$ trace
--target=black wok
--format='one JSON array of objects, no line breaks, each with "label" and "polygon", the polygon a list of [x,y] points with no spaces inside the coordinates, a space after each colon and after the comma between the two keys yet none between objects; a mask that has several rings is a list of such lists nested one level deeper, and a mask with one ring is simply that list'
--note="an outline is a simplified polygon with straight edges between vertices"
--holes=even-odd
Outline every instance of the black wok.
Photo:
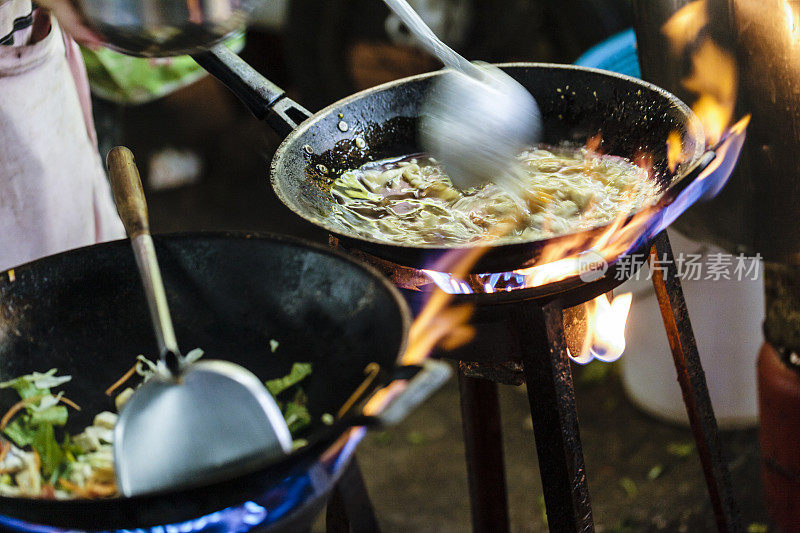
[{"label": "black wok", "polygon": [[[329,193],[330,185],[343,171],[358,167],[368,161],[419,152],[417,124],[421,106],[435,73],[403,79],[366,90],[337,102],[312,116],[225,47],[219,47],[194,56],[197,62],[227,85],[257,117],[263,119],[277,132],[286,137],[273,159],[270,179],[277,196],[296,214],[335,235],[347,247],[360,249],[378,257],[411,267],[429,266],[443,254],[460,246],[395,245],[356,233],[340,225],[329,216],[333,199]],[[714,153],[706,150],[704,133],[699,121],[687,106],[671,94],[651,84],[629,77],[595,69],[566,65],[519,63],[501,67],[530,90],[540,106],[544,122],[545,142],[556,144],[566,140],[582,143],[592,136],[602,135],[602,152],[636,159],[644,155],[652,159],[651,179],[657,180],[664,189],[655,212],[669,206],[714,158]],[[574,243],[569,251],[578,252],[606,227],[581,232],[579,240],[573,235],[535,241],[491,246],[474,267],[473,272],[495,272],[510,271],[536,260],[544,246],[558,241]],[[680,133],[684,162],[673,171],[668,170],[666,138],[673,130]],[[653,224],[664,220],[654,215]]]},{"label": "black wok", "polygon": [[[325,413],[335,414],[364,380],[364,367],[375,361],[382,369],[369,391],[400,378],[411,378],[419,367],[398,367],[398,357],[403,353],[409,321],[408,309],[396,289],[370,269],[339,253],[289,239],[238,234],[189,234],[154,238],[179,341],[187,350],[200,346],[209,357],[227,359],[243,365],[264,380],[286,375],[294,362],[312,362],[314,371],[304,384],[314,424],[303,436],[311,445],[260,471],[211,485],[144,497],[62,501],[0,497],[0,527],[26,527],[21,521],[82,530],[113,530],[180,523],[248,502],[269,512],[263,526],[281,521],[333,485],[355,442],[344,426],[372,422],[356,407],[338,426],[325,426],[319,419]],[[52,368],[74,377],[64,388],[66,396],[82,405],[82,412],[71,412],[68,432],[79,433],[101,410],[114,410],[113,403],[103,392],[135,362],[136,354],[158,354],[141,285],[128,241],[117,241],[51,256],[0,274],[0,380]],[[17,399],[12,391],[0,391],[0,411],[6,411]],[[280,342],[275,354],[270,351],[270,339]]]}]

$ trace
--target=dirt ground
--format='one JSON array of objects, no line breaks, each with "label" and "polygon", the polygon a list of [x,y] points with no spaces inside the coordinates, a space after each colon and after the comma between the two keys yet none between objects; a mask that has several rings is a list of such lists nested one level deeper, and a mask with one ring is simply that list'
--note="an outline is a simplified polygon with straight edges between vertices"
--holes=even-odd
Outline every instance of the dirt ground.
[{"label": "dirt ground", "polygon": [[[169,146],[196,150],[204,158],[204,171],[199,183],[173,190],[148,193],[155,232],[194,230],[254,230],[290,234],[325,243],[325,234],[296,218],[273,195],[268,184],[268,161],[279,140],[262,125],[247,116],[225,91],[208,79],[189,96],[157,104],[120,111],[125,127],[119,139],[132,147],[146,175],[147,160],[154,150]],[[582,438],[596,523],[600,531],[713,531],[714,523],[697,455],[688,429],[666,425],[639,412],[625,399],[616,371],[602,372],[575,369]],[[360,446],[357,455],[384,531],[466,531],[470,523],[457,383],[455,379],[401,425],[387,432],[370,434]],[[501,386],[501,399],[510,512],[513,531],[546,531],[539,477],[527,397],[523,388]],[[767,518],[761,490],[756,430],[730,431],[722,435],[745,527],[754,533],[766,530]],[[321,519],[314,530],[324,530]]]},{"label": "dirt ground", "polygon": [[[586,373],[579,368],[575,371],[581,434],[597,531],[633,532],[656,531],[714,531],[715,526],[697,454],[688,429],[666,425],[637,411],[626,399],[614,369],[599,381],[581,379]],[[358,451],[358,458],[385,531],[466,531],[469,527],[469,511],[457,385],[454,381],[399,427],[387,432],[369,435]],[[527,396],[523,387],[501,386],[500,393],[510,514],[513,531],[527,532],[547,531]],[[744,524],[757,532],[767,520],[759,482],[756,430],[724,432],[722,436]]]}]

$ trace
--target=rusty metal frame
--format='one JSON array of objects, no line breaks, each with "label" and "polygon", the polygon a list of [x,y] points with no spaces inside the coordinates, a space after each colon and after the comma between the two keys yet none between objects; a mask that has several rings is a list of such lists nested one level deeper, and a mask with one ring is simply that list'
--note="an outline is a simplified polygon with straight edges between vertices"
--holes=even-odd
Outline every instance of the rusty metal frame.
[{"label": "rusty metal frame", "polygon": [[501,532],[509,530],[509,521],[503,450],[502,432],[498,394],[498,386],[496,382],[466,376],[460,371],[459,376],[461,411],[473,529],[477,532]]},{"label": "rusty metal frame", "polygon": [[576,532],[594,531],[591,503],[581,443],[574,388],[563,323],[563,307],[559,301],[553,301],[543,306],[525,305],[516,317],[522,350],[521,356],[528,393],[548,524],[551,531]]},{"label": "rusty metal frame", "polygon": [[[521,348],[520,356],[528,391],[549,527],[551,531],[577,532],[594,531],[590,498],[580,438],[573,383],[564,332],[562,302],[555,300],[547,303],[520,302],[512,315]],[[742,527],[719,437],[716,421],[672,250],[666,232],[661,232],[653,242],[649,255],[658,267],[652,269],[652,278],[701,462],[719,532],[740,532]],[[502,493],[505,499],[505,481],[502,472],[489,472],[490,468],[503,469],[502,460],[489,460],[469,451],[476,449],[476,442],[467,442],[467,456],[474,531],[508,531],[507,512],[505,521],[487,522],[478,518],[486,517],[492,494]],[[499,412],[495,395],[474,396],[469,399],[470,409],[463,409],[465,400],[462,396],[462,416],[469,417],[475,412],[496,412],[499,426]],[[502,437],[484,434],[478,437],[485,448],[492,439],[502,454]],[[464,438],[476,438],[466,429]],[[464,420],[465,427],[477,423]]]},{"label": "rusty metal frame", "polygon": [[684,296],[674,255],[666,231],[655,237],[650,253],[652,279],[673,357],[681,390],[703,470],[717,525],[719,532],[737,532],[743,530],[733,491],[727,464],[724,458],[715,417]]},{"label": "rusty metal frame", "polygon": [[326,533],[380,533],[380,527],[372,504],[368,494],[360,468],[355,456],[343,472],[340,479],[335,488],[327,506],[326,517]]}]

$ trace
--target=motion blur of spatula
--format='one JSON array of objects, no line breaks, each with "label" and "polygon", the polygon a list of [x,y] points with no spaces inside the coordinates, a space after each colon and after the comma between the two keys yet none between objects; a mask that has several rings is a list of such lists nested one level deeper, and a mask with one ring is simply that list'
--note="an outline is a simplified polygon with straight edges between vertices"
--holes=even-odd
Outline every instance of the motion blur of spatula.
[{"label": "motion blur of spatula", "polygon": [[522,85],[500,69],[491,65],[471,63],[439,39],[406,0],[384,0],[385,4],[396,14],[423,47],[441,61],[450,69],[435,78],[422,110],[420,134],[423,148],[441,161],[453,184],[460,189],[481,186],[490,180],[512,189],[519,188],[516,183],[523,175],[515,167],[518,154],[539,140],[543,127],[541,114],[536,100]]},{"label": "motion blur of spatula", "polygon": [[150,234],[147,208],[139,174],[132,153],[126,147],[116,147],[108,154],[107,163],[116,206],[131,242],[142,280],[160,352],[159,372],[135,391],[122,409],[114,433],[114,458],[118,487],[125,497],[208,483],[246,471],[291,452],[292,440],[288,427],[274,399],[255,375],[241,366],[222,360],[209,360],[188,364],[179,351],[167,303],[167,299]]}]

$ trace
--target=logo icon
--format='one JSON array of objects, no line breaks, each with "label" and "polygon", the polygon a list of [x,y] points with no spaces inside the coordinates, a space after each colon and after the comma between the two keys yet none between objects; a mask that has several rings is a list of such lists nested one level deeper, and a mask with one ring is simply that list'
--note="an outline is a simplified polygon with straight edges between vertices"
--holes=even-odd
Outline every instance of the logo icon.
[{"label": "logo icon", "polygon": [[601,254],[593,250],[588,250],[578,255],[579,278],[586,283],[595,281],[603,277],[608,270],[609,266],[607,262]]}]

